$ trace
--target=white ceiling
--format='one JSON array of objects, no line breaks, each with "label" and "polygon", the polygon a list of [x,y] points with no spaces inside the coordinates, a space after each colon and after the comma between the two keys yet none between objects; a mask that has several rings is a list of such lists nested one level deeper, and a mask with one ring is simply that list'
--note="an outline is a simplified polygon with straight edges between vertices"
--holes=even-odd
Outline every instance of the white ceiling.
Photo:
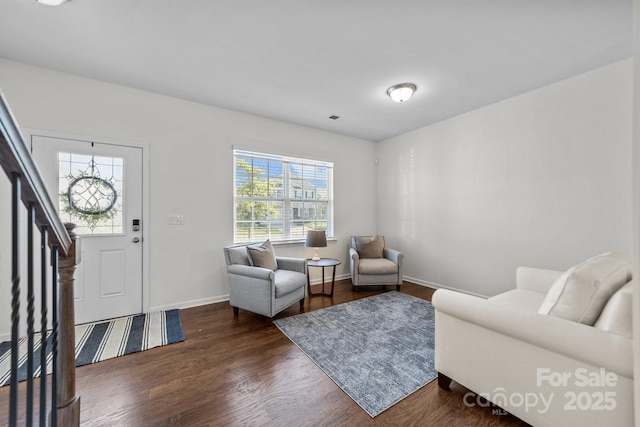
[{"label": "white ceiling", "polygon": [[[74,0],[59,7],[42,6],[31,0],[0,0],[0,57],[37,65],[105,81],[374,141],[379,141],[628,57],[632,56],[632,0],[193,0]],[[392,103],[385,93],[389,85],[411,81],[419,87],[413,99],[403,104]],[[327,118],[332,115],[341,116],[337,121]]]}]

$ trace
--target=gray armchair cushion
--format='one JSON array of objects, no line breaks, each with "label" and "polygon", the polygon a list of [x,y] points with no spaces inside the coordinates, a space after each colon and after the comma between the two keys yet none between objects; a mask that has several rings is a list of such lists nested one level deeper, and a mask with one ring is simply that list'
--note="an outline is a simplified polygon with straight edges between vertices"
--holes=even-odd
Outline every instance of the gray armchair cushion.
[{"label": "gray armchair cushion", "polygon": [[392,261],[388,259],[384,258],[365,258],[360,260],[358,271],[361,274],[372,275],[376,275],[391,274],[398,273],[398,265]]},{"label": "gray armchair cushion", "polygon": [[292,292],[306,285],[306,276],[305,274],[294,271],[280,269],[274,272],[274,279],[275,297],[279,298]]},{"label": "gray armchair cushion", "polygon": [[250,260],[253,266],[265,268],[269,269],[273,271],[277,270],[278,268],[274,251],[269,239],[259,246],[247,246],[247,251],[248,251]]},{"label": "gray armchair cushion", "polygon": [[247,266],[251,265],[249,259],[247,252],[246,246],[240,246],[236,247],[227,247],[228,263],[233,264],[245,265]]},{"label": "gray armchair cushion", "polygon": [[355,238],[356,248],[360,258],[383,258],[384,243],[383,239],[379,236],[369,237],[364,237],[360,236]]}]

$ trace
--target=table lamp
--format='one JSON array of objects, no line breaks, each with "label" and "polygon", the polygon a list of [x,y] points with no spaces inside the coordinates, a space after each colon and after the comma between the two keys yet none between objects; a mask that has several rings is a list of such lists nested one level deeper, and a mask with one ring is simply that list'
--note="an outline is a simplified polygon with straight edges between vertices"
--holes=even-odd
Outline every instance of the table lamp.
[{"label": "table lamp", "polygon": [[318,254],[318,247],[327,247],[326,234],[324,230],[308,230],[307,232],[305,246],[314,248],[314,255],[311,259],[315,261],[321,260]]}]

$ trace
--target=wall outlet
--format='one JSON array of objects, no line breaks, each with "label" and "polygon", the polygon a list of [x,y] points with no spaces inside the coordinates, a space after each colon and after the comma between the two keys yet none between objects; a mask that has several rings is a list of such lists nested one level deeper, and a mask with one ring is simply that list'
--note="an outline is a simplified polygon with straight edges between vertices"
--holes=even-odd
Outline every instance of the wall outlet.
[{"label": "wall outlet", "polygon": [[171,225],[183,225],[184,223],[184,215],[182,214],[171,214],[169,215],[168,224]]}]

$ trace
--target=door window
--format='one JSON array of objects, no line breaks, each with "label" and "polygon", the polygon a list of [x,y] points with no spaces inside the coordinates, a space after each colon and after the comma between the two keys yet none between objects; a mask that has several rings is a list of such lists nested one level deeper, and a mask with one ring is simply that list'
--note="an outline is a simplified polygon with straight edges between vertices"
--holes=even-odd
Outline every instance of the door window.
[{"label": "door window", "polygon": [[59,196],[59,212],[63,221],[77,224],[75,232],[80,235],[92,235],[123,234],[123,173],[124,159],[117,157],[95,156],[62,152],[58,156]]}]

